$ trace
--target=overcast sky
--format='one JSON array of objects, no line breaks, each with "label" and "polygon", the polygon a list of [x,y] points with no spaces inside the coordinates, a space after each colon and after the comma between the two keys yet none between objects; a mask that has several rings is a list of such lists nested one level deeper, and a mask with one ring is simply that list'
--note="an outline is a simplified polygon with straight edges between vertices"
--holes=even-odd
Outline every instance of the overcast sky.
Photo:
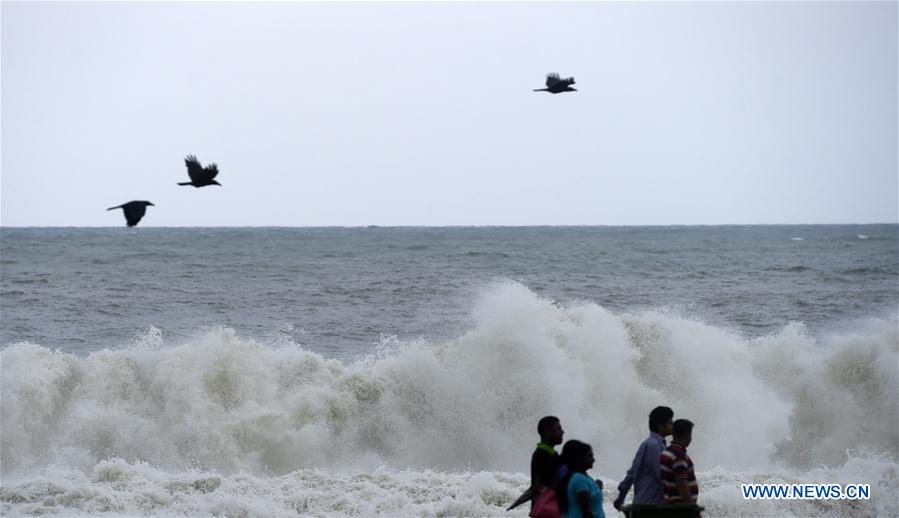
[{"label": "overcast sky", "polygon": [[[154,201],[140,226],[503,225],[595,225],[897,222],[897,3],[724,3],[24,3],[2,2],[2,162],[0,224],[7,226],[123,226],[122,212],[104,209],[131,200]],[[221,187],[178,187],[187,178],[183,158],[189,153],[219,165]],[[576,77],[578,91],[556,95],[535,91],[551,71]]]}]

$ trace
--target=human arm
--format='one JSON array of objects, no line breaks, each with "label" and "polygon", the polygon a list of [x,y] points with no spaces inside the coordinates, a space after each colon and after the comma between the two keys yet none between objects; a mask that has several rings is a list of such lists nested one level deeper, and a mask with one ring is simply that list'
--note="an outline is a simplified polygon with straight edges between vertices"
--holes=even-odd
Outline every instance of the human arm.
[{"label": "human arm", "polygon": [[624,479],[619,483],[618,487],[619,495],[613,503],[616,510],[620,510],[621,507],[628,492],[633,484],[635,476],[638,470],[646,449],[646,443],[644,442],[639,447],[635,455],[631,466],[628,470]]},{"label": "human arm", "polygon": [[540,461],[538,452],[536,452],[532,455],[531,464],[531,485],[529,489],[531,502],[533,505],[541,492],[543,486],[539,483],[540,477]]},{"label": "human arm", "polygon": [[594,518],[591,506],[590,495],[588,491],[577,492],[578,505],[580,506],[582,516],[585,518]]},{"label": "human arm", "polygon": [[687,479],[678,479],[676,483],[677,489],[680,496],[683,499],[684,503],[695,503],[690,490]]}]

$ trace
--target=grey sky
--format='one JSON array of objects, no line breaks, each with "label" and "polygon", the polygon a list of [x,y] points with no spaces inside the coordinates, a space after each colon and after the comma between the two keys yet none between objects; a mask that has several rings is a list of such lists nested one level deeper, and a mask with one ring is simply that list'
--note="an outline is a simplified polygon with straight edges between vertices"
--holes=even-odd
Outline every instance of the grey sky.
[{"label": "grey sky", "polygon": [[[855,223],[897,222],[897,3],[197,3],[2,3],[2,162],[0,224],[7,226],[123,226],[122,213],[103,209],[134,199],[154,201],[140,226],[210,226],[637,224]],[[178,187],[175,182],[187,181],[184,155],[219,163],[221,187]],[[555,95],[534,91],[551,71],[576,77],[578,92]]]}]

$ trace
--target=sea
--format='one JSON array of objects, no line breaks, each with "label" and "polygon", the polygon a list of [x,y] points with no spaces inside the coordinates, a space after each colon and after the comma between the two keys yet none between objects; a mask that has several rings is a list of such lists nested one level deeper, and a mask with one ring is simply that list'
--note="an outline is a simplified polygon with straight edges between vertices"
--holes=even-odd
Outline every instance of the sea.
[{"label": "sea", "polygon": [[[589,474],[603,481],[605,515],[619,516],[610,503],[647,429],[648,412],[662,404],[695,424],[690,452],[695,464],[704,516],[899,516],[899,225],[878,225],[253,228],[0,228],[0,513],[4,516],[203,516],[244,517],[337,516],[525,517],[528,506],[505,510],[529,486],[529,461],[538,439],[536,423],[544,415],[559,416],[567,438],[591,443],[597,461]],[[752,500],[742,497],[741,484],[868,484],[869,499]]]}]

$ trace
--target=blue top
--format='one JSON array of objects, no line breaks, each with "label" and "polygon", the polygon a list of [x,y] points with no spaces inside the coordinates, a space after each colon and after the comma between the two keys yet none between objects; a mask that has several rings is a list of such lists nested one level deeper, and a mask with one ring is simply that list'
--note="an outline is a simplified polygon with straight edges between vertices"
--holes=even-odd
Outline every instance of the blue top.
[{"label": "blue top", "polygon": [[664,496],[660,473],[660,457],[666,446],[664,437],[655,432],[651,432],[650,436],[641,444],[625,477],[618,486],[619,493],[618,500],[623,501],[630,488],[634,485],[634,504],[663,504]]},{"label": "blue top", "polygon": [[572,476],[567,486],[568,507],[563,516],[565,518],[583,518],[580,504],[577,494],[583,492],[588,492],[590,499],[590,505],[594,518],[605,518],[603,507],[603,495],[596,482],[585,474],[576,471]]}]

